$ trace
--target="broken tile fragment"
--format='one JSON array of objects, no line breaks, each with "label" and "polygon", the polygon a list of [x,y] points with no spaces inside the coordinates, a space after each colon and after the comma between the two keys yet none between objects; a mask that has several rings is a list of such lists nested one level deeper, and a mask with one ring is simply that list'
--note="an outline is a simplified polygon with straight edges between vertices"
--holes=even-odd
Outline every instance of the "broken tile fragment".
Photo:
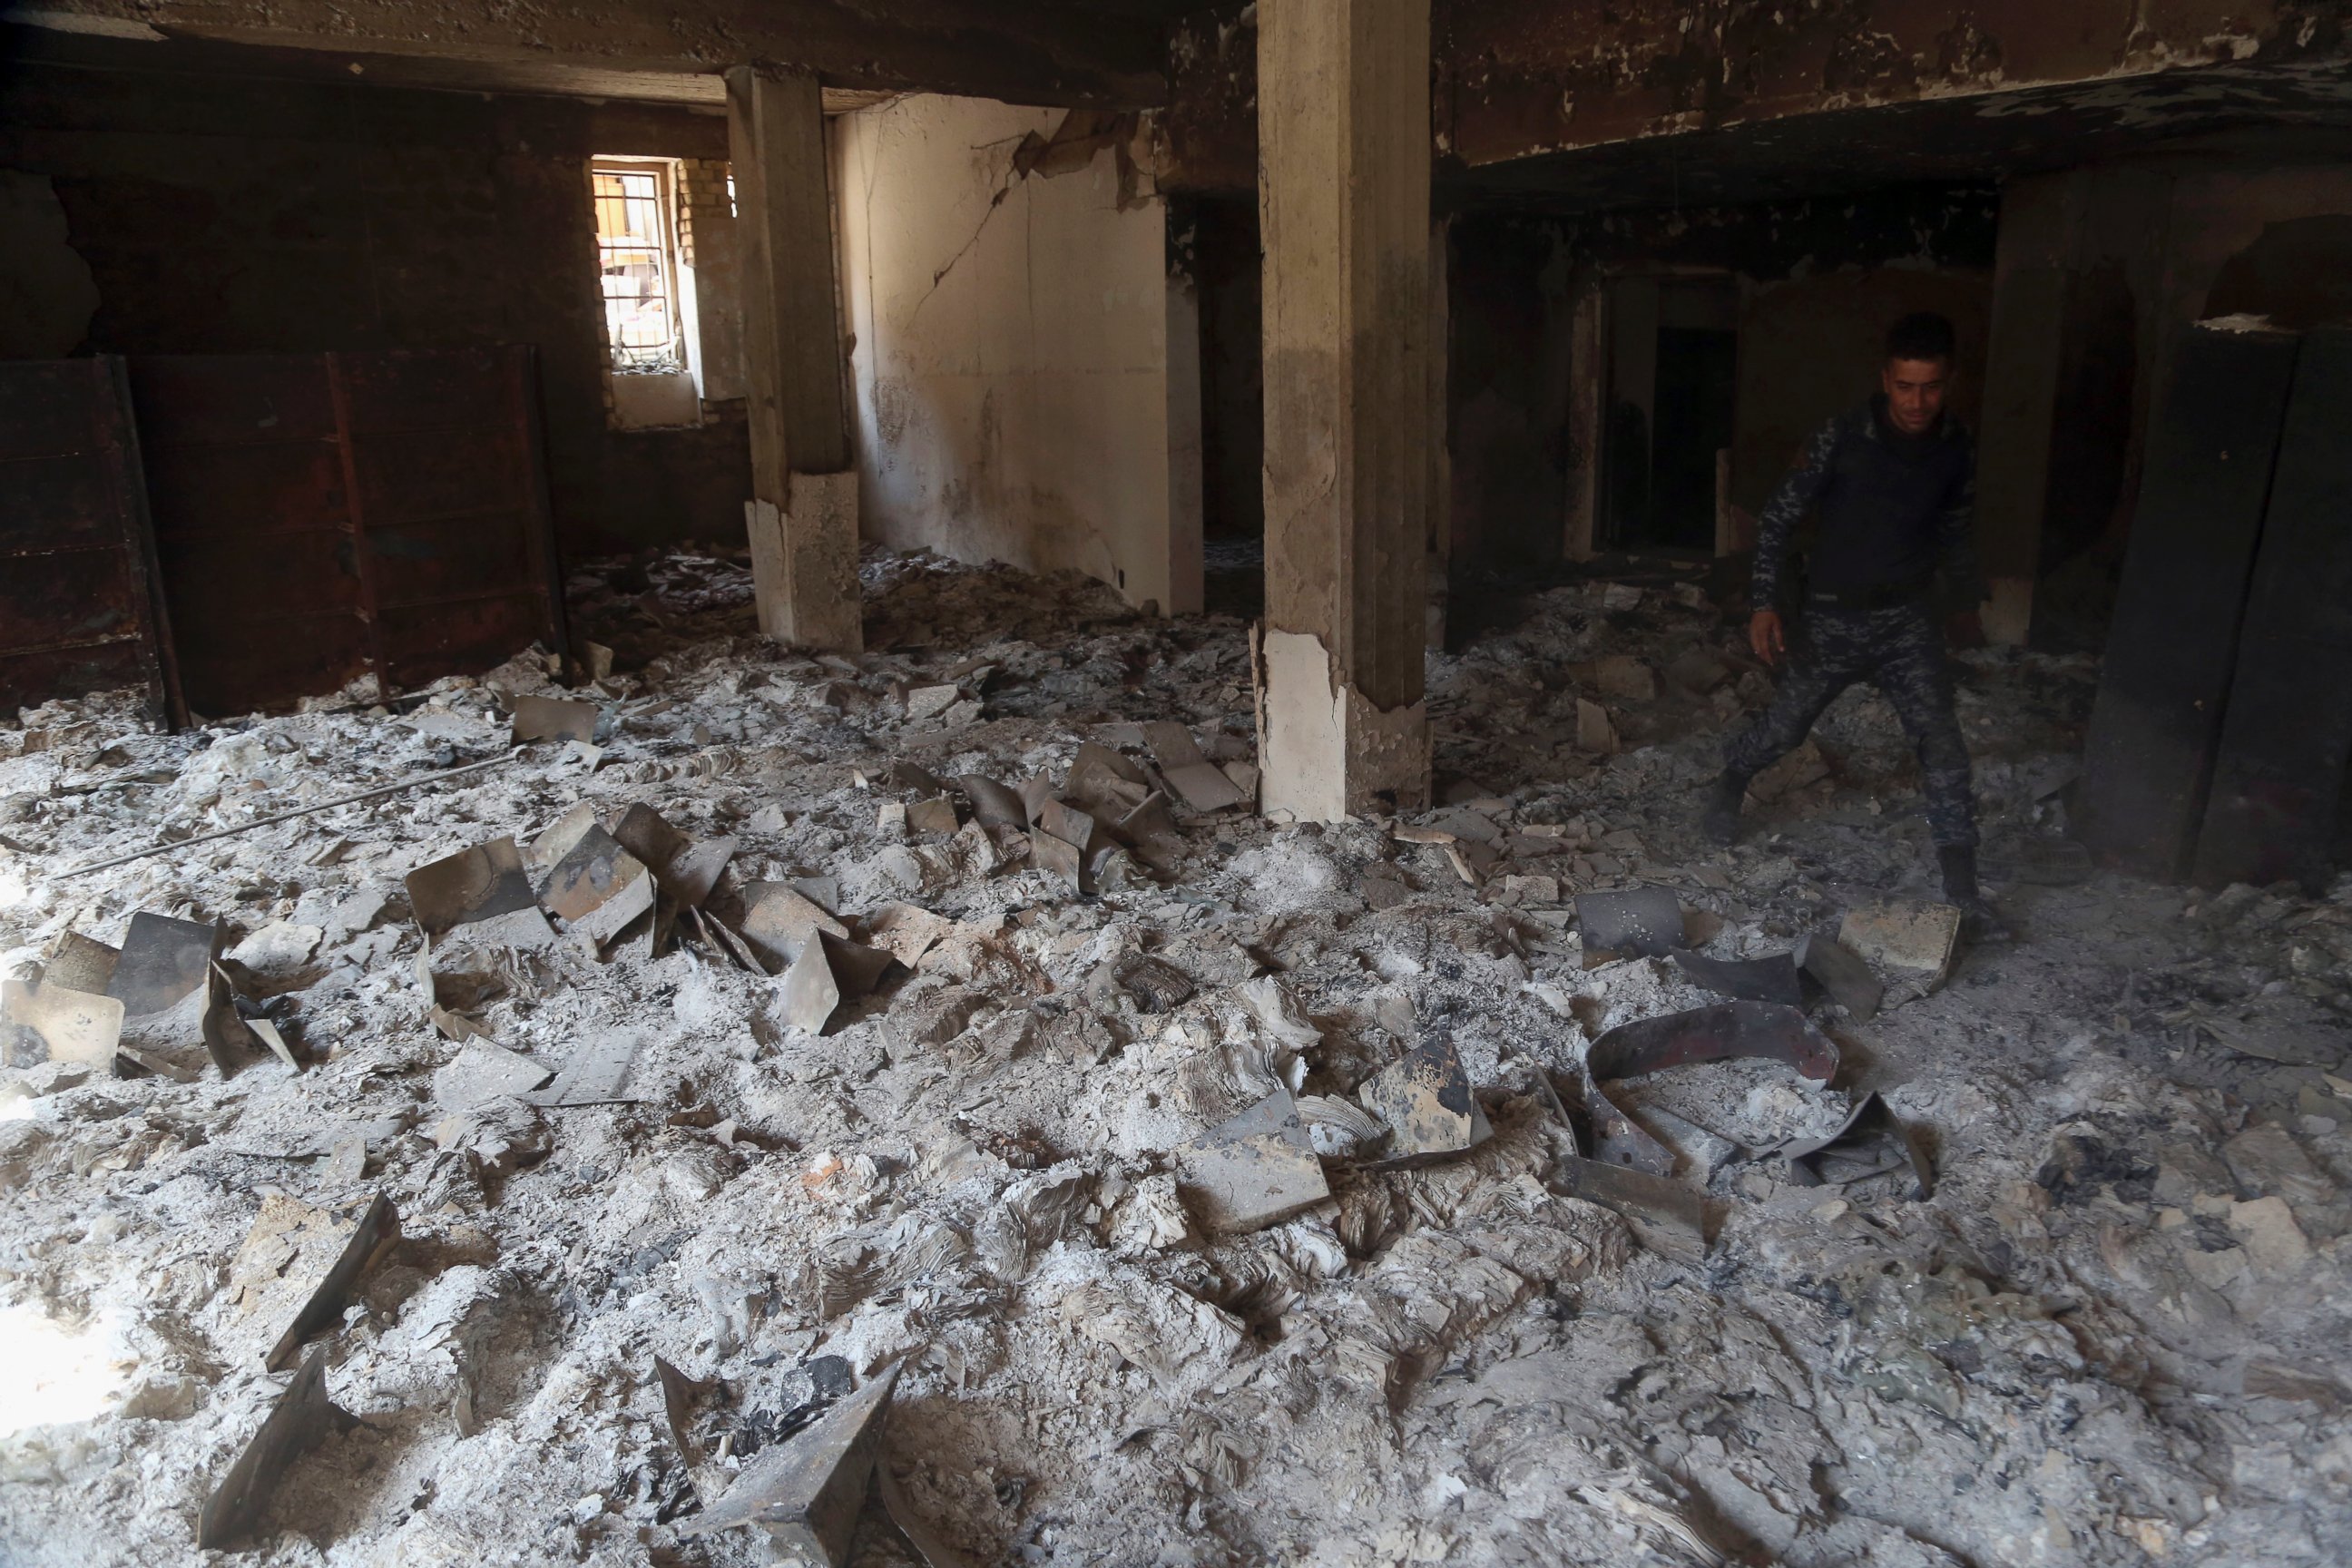
[{"label": "broken tile fragment", "polygon": [[1612,755],[1620,748],[1617,732],[1607,710],[1599,704],[1580,697],[1576,701],[1576,746],[1579,751],[1594,755]]},{"label": "broken tile fragment", "polygon": [[69,929],[61,934],[42,968],[41,984],[94,994],[105,994],[120,955],[118,949]]},{"label": "broken tile fragment", "polygon": [[37,1058],[56,1062],[79,1062],[102,1068],[112,1061],[122,1036],[124,1007],[121,999],[78,991],[45,981],[38,984],[11,979],[0,984],[0,1023],[29,1031],[39,1038],[45,1056],[33,1059],[9,1055],[10,1065],[32,1066]]},{"label": "broken tile fragment", "polygon": [[798,957],[811,931],[823,931],[845,940],[851,934],[846,927],[794,885],[782,882],[753,882],[744,889],[745,911],[739,933],[775,969],[782,969]]},{"label": "broken tile fragment", "polygon": [[920,765],[901,758],[893,763],[886,775],[887,783],[893,787],[914,792],[924,796],[936,796],[944,793],[944,785],[937,776]]},{"label": "broken tile fragment", "polygon": [[1612,655],[1598,661],[1593,673],[1594,683],[1604,695],[1622,700],[1649,701],[1656,696],[1656,678],[1649,665],[1629,655]]},{"label": "broken tile fragment", "polygon": [[254,1533],[287,1472],[326,1435],[356,1425],[356,1419],[330,1402],[325,1387],[326,1347],[313,1349],[253,1437],[205,1502],[198,1518],[197,1542],[205,1550],[223,1550]]},{"label": "broken tile fragment", "polygon": [[1189,730],[1182,724],[1163,721],[1144,725],[1145,734],[1155,761],[1170,787],[1187,806],[1197,812],[1213,812],[1244,804],[1246,796],[1226,774],[1207,761]]},{"label": "broken tile fragment", "polygon": [[1934,1194],[1934,1174],[1927,1152],[1916,1136],[1875,1091],[1864,1094],[1840,1126],[1825,1137],[1792,1142],[1780,1150],[1793,1177],[1808,1184],[1839,1185],[1907,1168],[1912,1179],[1912,1196],[1923,1202]]},{"label": "broken tile fragment", "polygon": [[957,685],[950,683],[915,688],[907,692],[906,710],[908,721],[919,721],[940,716],[958,701],[961,694]]},{"label": "broken tile fragment", "polygon": [[889,952],[899,963],[910,969],[916,968],[926,952],[952,931],[955,922],[915,905],[896,902],[877,912],[866,922],[870,943]]},{"label": "broken tile fragment", "polygon": [[996,780],[977,774],[961,774],[953,781],[971,802],[977,820],[986,826],[1026,826],[1028,818],[1025,808],[1019,795]]},{"label": "broken tile fragment", "polygon": [[272,1372],[283,1371],[299,1358],[304,1340],[340,1322],[345,1307],[361,1279],[397,1245],[400,1236],[398,1214],[389,1196],[378,1192],[361,1216],[333,1264],[274,1344],[264,1363]]},{"label": "broken tile fragment", "polygon": [[904,811],[904,825],[907,831],[918,835],[952,835],[959,826],[954,805],[948,796],[941,795],[908,804]]},{"label": "broken tile fragment", "polygon": [[843,1398],[819,1420],[797,1436],[764,1447],[746,1464],[723,1496],[702,1511],[679,1522],[679,1534],[695,1537],[741,1525],[754,1525],[768,1532],[779,1555],[830,1568],[845,1568],[881,1444],[889,1401],[899,1368],[895,1364],[858,1391]]},{"label": "broken tile fragment", "polygon": [[1076,847],[1040,827],[1031,829],[1030,838],[1033,865],[1074,895],[1082,891],[1083,852]]},{"label": "broken tile fragment", "polygon": [[118,1055],[183,1082],[191,1080],[201,1059],[191,1055],[207,1046],[205,1025],[216,1000],[215,962],[223,936],[217,925],[183,921],[140,910],[132,916],[105,993],[123,1005]]},{"label": "broken tile fragment", "polygon": [[483,1037],[468,1039],[457,1055],[435,1073],[434,1096],[437,1102],[453,1110],[466,1110],[501,1096],[521,1096],[547,1083],[551,1070]]},{"label": "broken tile fragment", "polygon": [[1580,893],[1575,898],[1578,923],[1588,956],[1599,952],[1663,957],[1684,944],[1684,924],[1678,899],[1672,889],[1646,886],[1624,891]]},{"label": "broken tile fragment", "polygon": [[181,921],[142,910],[132,915],[120,953],[109,977],[106,994],[122,1002],[126,1016],[133,1019],[166,1012],[209,984],[211,965],[220,951],[222,933],[216,924]]},{"label": "broken tile fragment", "polygon": [[842,1003],[869,994],[891,962],[891,954],[818,932],[814,941],[805,942],[781,981],[781,1004],[785,1023],[812,1034],[824,1034]]},{"label": "broken tile fragment", "polygon": [[1738,999],[1797,1005],[1803,1000],[1800,972],[1790,953],[1745,960],[1718,960],[1678,947],[1672,952],[1673,962],[1693,984],[1717,994]]},{"label": "broken tile fragment", "polygon": [[1329,1189],[1291,1091],[1278,1088],[1274,1093],[1173,1152],[1180,1173],[1180,1188],[1206,1229],[1229,1233],[1255,1229],[1281,1220],[1329,1196]]},{"label": "broken tile fragment", "polygon": [[1473,1094],[1455,1046],[1450,1037],[1434,1037],[1424,1042],[1360,1086],[1359,1098],[1366,1109],[1388,1125],[1390,1135],[1382,1163],[1416,1163],[1465,1151],[1491,1137],[1491,1126]]},{"label": "broken tile fragment", "polygon": [[524,1092],[520,1098],[534,1105],[549,1109],[626,1102],[630,1098],[624,1090],[642,1043],[642,1037],[631,1029],[609,1029],[598,1033],[574,1047],[547,1086]]},{"label": "broken tile fragment", "polygon": [[653,908],[656,888],[650,868],[602,828],[590,826],[544,875],[538,888],[537,898],[547,911],[567,921],[567,929],[585,933],[601,947],[610,943],[626,927]]},{"label": "broken tile fragment", "polygon": [[1826,933],[1813,932],[1800,939],[1792,956],[1803,972],[1811,975],[1856,1023],[1868,1023],[1875,1015],[1884,997],[1884,986],[1860,956]]},{"label": "broken tile fragment", "polygon": [[1084,857],[1093,848],[1098,822],[1094,816],[1057,800],[1044,802],[1039,811],[1036,825],[1039,829],[1073,847]]},{"label": "broken tile fragment", "polygon": [[1170,810],[1166,795],[1155,790],[1114,824],[1115,836],[1133,851],[1139,859],[1162,872],[1172,871],[1183,854],[1183,839]]},{"label": "broken tile fragment", "polygon": [[532,695],[520,695],[513,697],[510,742],[518,745],[541,741],[575,741],[584,745],[593,743],[601,709],[596,703]]},{"label": "broken tile fragment", "polygon": [[1116,815],[1126,811],[1150,791],[1147,776],[1139,765],[1104,744],[1090,741],[1082,743],[1071,764],[1063,790],[1065,796],[1097,813]]},{"label": "broken tile fragment", "polygon": [[458,926],[536,908],[534,895],[516,842],[503,836],[421,867],[406,875],[405,884],[414,918],[427,936],[436,938]]}]

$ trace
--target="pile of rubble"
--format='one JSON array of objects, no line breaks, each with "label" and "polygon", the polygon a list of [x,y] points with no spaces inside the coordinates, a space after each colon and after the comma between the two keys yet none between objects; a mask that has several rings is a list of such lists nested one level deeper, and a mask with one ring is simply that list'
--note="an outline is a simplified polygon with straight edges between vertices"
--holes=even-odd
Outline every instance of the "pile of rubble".
[{"label": "pile of rubble", "polygon": [[120,700],[49,705],[0,735],[0,1542],[24,1563],[156,1561],[202,1542],[285,1561],[759,1562],[784,1544],[835,1563],[2298,1563],[2336,1561],[2352,1524],[2347,1272],[2352,888],[2190,895],[2095,874],[2063,837],[2066,782],[2096,668],[2025,653],[1970,654],[1962,699],[2013,947],[1962,952],[1929,885],[1906,748],[1883,700],[1857,694],[1759,788],[1747,844],[1704,848],[1690,816],[1720,736],[1769,686],[1695,584],[1587,583],[1531,596],[1515,624],[1429,664],[1443,805],[1411,818],[1320,826],[1258,818],[1244,627],[1139,618],[1099,586],[908,556],[867,560],[869,655],[811,658],[757,640],[741,563],[717,553],[615,564],[573,580],[593,684],[565,689],[542,656],[383,706],[361,689],[303,712],[153,736]]}]

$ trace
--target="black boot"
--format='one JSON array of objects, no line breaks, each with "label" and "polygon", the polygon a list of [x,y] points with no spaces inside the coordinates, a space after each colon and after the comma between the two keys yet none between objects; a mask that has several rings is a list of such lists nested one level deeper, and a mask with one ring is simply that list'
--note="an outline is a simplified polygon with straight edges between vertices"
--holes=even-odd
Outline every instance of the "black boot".
[{"label": "black boot", "polygon": [[1738,838],[1739,816],[1749,780],[1748,776],[1726,771],[1712,785],[1705,805],[1701,819],[1701,832],[1709,841],[1727,847],[1734,844]]},{"label": "black boot", "polygon": [[1962,934],[1971,942],[2004,942],[2011,935],[1998,911],[1982,895],[1978,879],[1974,846],[1942,846],[1937,848],[1947,901],[1962,910]]}]

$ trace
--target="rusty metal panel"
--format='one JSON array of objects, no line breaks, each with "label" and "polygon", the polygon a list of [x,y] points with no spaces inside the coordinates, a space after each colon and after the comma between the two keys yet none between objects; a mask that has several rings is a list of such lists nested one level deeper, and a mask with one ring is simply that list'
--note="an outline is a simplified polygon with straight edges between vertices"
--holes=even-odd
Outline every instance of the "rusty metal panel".
[{"label": "rusty metal panel", "polygon": [[2352,414],[2352,330],[2327,327],[2306,334],[2297,357],[2194,867],[2195,880],[2207,886],[2296,879],[2316,893],[2329,882],[2352,739],[2352,444],[2345,437]]},{"label": "rusty metal panel", "polygon": [[537,437],[535,363],[528,347],[429,353],[397,352],[334,356],[349,436],[352,483],[362,528],[382,658],[392,684],[404,686],[498,665],[535,640],[568,651]]},{"label": "rusty metal panel", "polygon": [[151,505],[166,600],[171,607],[187,700],[201,714],[236,713],[334,690],[367,668],[368,637],[356,584],[357,534],[352,521],[325,366],[317,355],[141,356],[130,362],[133,397],[151,473]]},{"label": "rusty metal panel", "polygon": [[541,459],[532,352],[514,349],[309,355],[170,356],[133,362],[140,421],[150,448],[156,531],[167,594],[180,628],[190,700],[205,712],[235,712],[331,691],[372,669],[387,692],[497,665],[536,640],[564,649],[563,624]]},{"label": "rusty metal panel", "polygon": [[168,639],[153,592],[154,570],[136,436],[129,416],[120,360],[101,358],[0,363],[0,715],[48,699],[127,686],[146,688],[151,710],[177,722],[181,716],[169,661]]}]

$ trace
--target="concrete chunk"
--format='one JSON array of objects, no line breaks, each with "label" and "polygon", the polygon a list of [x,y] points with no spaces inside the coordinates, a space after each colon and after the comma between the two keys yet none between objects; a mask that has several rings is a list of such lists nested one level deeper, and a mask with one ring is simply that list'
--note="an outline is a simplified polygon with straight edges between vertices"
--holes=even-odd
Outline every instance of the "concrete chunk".
[{"label": "concrete chunk", "polygon": [[1892,971],[1930,991],[1948,976],[1956,956],[1962,916],[1956,907],[1937,903],[1888,901],[1864,906],[1847,913],[1841,925],[1838,940],[1870,964]]}]

